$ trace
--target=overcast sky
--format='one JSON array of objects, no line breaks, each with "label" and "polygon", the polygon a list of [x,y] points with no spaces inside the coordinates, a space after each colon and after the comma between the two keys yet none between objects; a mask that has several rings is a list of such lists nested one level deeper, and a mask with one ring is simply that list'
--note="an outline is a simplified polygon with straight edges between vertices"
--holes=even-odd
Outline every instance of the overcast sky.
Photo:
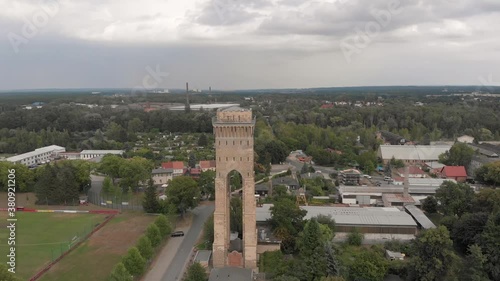
[{"label": "overcast sky", "polygon": [[494,0],[196,0],[0,0],[0,89],[130,87],[182,88],[187,80],[193,88],[205,89],[211,86],[216,89],[290,88],[385,85],[500,85],[500,0]]}]

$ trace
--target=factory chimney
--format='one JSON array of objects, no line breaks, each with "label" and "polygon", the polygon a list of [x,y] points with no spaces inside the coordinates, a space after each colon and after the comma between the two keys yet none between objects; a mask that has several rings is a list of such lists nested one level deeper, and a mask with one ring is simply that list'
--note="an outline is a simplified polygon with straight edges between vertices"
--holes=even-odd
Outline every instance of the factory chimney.
[{"label": "factory chimney", "polygon": [[189,93],[188,82],[186,82],[186,97],[185,112],[188,113],[190,112],[190,106],[189,97]]}]

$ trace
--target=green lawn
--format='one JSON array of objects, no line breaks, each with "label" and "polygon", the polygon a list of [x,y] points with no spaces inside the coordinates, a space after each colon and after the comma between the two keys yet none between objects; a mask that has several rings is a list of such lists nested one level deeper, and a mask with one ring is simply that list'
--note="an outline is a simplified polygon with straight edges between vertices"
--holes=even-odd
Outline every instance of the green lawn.
[{"label": "green lawn", "polygon": [[[16,214],[18,220],[16,224],[16,275],[22,279],[27,280],[45,265],[53,259],[57,258],[63,251],[67,250],[70,242],[75,238],[83,239],[84,235],[90,232],[95,225],[104,221],[105,215],[83,214],[39,213],[27,213],[19,212]],[[7,260],[8,248],[7,242],[8,232],[6,219],[7,217],[7,212],[1,212],[0,217],[2,226],[0,230],[0,260],[4,265]]]}]

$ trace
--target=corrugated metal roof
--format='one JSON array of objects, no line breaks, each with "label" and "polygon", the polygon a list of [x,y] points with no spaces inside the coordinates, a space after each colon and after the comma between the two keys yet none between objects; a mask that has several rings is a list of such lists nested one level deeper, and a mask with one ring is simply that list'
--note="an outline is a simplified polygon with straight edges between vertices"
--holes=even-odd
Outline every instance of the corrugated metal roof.
[{"label": "corrugated metal roof", "polygon": [[440,154],[444,153],[450,149],[452,145],[380,145],[379,151],[381,158],[385,160],[389,160],[393,158],[403,160],[417,160],[421,161],[438,160]]},{"label": "corrugated metal roof", "polygon": [[427,229],[436,228],[436,227],[428,217],[419,209],[416,206],[412,205],[408,205],[404,207],[411,215],[422,227],[422,228]]},{"label": "corrugated metal roof", "polygon": [[[334,207],[312,206],[301,206],[300,208],[307,211],[305,219],[310,219],[319,215],[330,215],[338,225],[367,225],[390,226],[415,226],[417,225],[411,216],[405,212],[393,207],[387,208],[369,207],[365,208],[349,207]],[[270,208],[273,204],[265,204],[261,207],[258,207],[256,211],[256,220],[262,222],[271,218]]]},{"label": "corrugated metal roof", "polygon": [[122,150],[85,150],[81,151],[81,154],[122,154],[125,152]]}]

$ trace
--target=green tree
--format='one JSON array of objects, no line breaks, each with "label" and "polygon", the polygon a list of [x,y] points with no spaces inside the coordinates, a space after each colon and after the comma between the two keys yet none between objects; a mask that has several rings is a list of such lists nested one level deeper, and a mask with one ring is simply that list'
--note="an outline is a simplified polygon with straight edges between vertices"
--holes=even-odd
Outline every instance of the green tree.
[{"label": "green tree", "polygon": [[200,189],[197,183],[191,177],[183,176],[178,176],[171,181],[167,190],[167,196],[169,204],[171,204],[177,207],[177,211],[182,214],[187,210],[196,206],[198,203],[200,196]]},{"label": "green tree", "polygon": [[491,214],[481,236],[480,245],[483,251],[487,258],[487,263],[486,261],[485,267],[489,275],[492,280],[500,280],[500,235],[498,235],[500,232],[500,212],[496,212]]},{"label": "green tree", "polygon": [[160,245],[162,239],[160,231],[157,225],[153,223],[154,224],[150,224],[146,230],[146,235],[149,239],[153,248],[155,248]]},{"label": "green tree", "polygon": [[114,192],[114,190],[111,178],[107,176],[104,180],[103,183],[102,188],[102,192],[106,194],[110,194]]},{"label": "green tree", "polygon": [[15,174],[16,190],[18,192],[28,192],[33,190],[34,184],[34,179],[35,173],[23,164],[16,164],[8,162],[0,162],[0,178],[5,179],[5,180],[0,181],[0,191],[7,191],[8,187],[7,180],[8,178],[9,170],[15,170]]},{"label": "green tree", "polygon": [[322,277],[327,269],[327,261],[325,253],[324,242],[322,239],[322,234],[320,228],[320,224],[314,219],[310,219],[305,225],[303,232],[299,236],[297,243],[299,250],[299,255],[304,267],[305,272],[302,272],[306,280],[316,280]]},{"label": "green tree", "polygon": [[487,188],[483,188],[477,193],[475,195],[472,203],[474,212],[481,212],[492,213],[500,211],[500,189]]},{"label": "green tree", "polygon": [[328,226],[328,227],[332,232],[334,236],[334,234],[336,229],[336,225],[335,221],[332,217],[331,215],[323,215],[321,214],[315,217],[316,219],[320,224]]},{"label": "green tree", "polygon": [[190,153],[189,155],[188,162],[188,166],[191,168],[195,168],[196,166],[197,161],[196,157],[194,153]]},{"label": "green tree", "polygon": [[362,244],[364,237],[364,235],[360,232],[358,228],[354,228],[348,235],[347,237],[347,241],[346,241],[348,245],[356,246],[360,246]]},{"label": "green tree", "polygon": [[133,247],[128,250],[127,254],[123,257],[122,262],[125,267],[130,274],[135,277],[141,276],[144,271],[146,263],[146,260],[141,255],[139,251],[136,247]]},{"label": "green tree", "polygon": [[439,162],[449,166],[463,166],[467,167],[470,163],[474,154],[474,150],[465,143],[455,143],[449,150],[439,156]]},{"label": "green tree", "polygon": [[355,252],[351,260],[347,265],[347,269],[350,280],[359,280],[382,281],[387,273],[388,267],[388,263],[386,259],[379,253],[375,251],[371,250],[362,250],[364,251]]},{"label": "green tree", "polygon": [[199,138],[197,143],[199,147],[204,147],[208,145],[208,139],[206,135],[207,134],[201,134]]},{"label": "green tree", "polygon": [[426,212],[430,214],[436,213],[438,208],[438,203],[436,199],[432,196],[427,196],[422,202],[422,209]]},{"label": "green tree", "polygon": [[203,267],[200,263],[196,262],[189,266],[187,270],[187,275],[185,279],[183,280],[188,281],[205,281],[208,279],[207,274],[204,267]]},{"label": "green tree", "polygon": [[212,247],[214,240],[214,217],[212,214],[207,220],[204,225],[203,231],[203,235],[207,250],[208,249],[212,249]]},{"label": "green tree", "polygon": [[271,278],[282,275],[287,273],[289,269],[282,252],[278,250],[279,251],[275,251],[265,252],[260,255],[259,264],[259,270],[266,273],[266,278]]},{"label": "green tree", "polygon": [[140,253],[142,257],[146,259],[147,260],[151,259],[153,255],[153,248],[151,244],[151,242],[147,236],[141,236],[139,240],[138,241],[136,246]]},{"label": "green tree", "polygon": [[341,273],[341,265],[337,255],[337,251],[334,246],[333,242],[329,242],[325,244],[326,269],[327,276],[339,276]]},{"label": "green tree", "polygon": [[171,233],[172,229],[171,225],[166,216],[164,215],[159,215],[155,220],[154,222],[159,229],[160,231],[161,236],[164,237],[168,236]]},{"label": "green tree", "polygon": [[108,154],[103,157],[99,167],[98,170],[103,173],[107,175],[112,179],[113,183],[114,183],[116,179],[120,177],[120,168],[123,164],[125,160],[121,157],[116,155]]},{"label": "green tree", "polygon": [[487,261],[487,257],[483,254],[480,246],[475,244],[469,246],[468,251],[469,252],[464,261],[463,268],[463,274],[464,280],[477,281],[486,281],[490,280],[485,270],[485,265]]},{"label": "green tree", "polygon": [[140,183],[144,183],[151,178],[151,172],[153,168],[153,163],[149,160],[144,158],[138,157],[133,157],[133,158],[125,160],[119,168],[119,172],[121,179],[120,184],[126,193],[131,187],[133,191],[137,191],[137,189]]},{"label": "green tree", "polygon": [[154,183],[152,178],[150,178],[149,182],[144,195],[143,204],[143,208],[145,212],[150,213],[159,213],[161,209],[161,208]]},{"label": "green tree", "polygon": [[345,281],[345,279],[341,277],[337,276],[331,276],[327,277],[323,277],[319,280],[322,281]]},{"label": "green tree", "polygon": [[410,262],[409,271],[411,281],[412,280],[436,281],[445,279],[456,260],[457,256],[453,253],[452,244],[452,240],[450,239],[448,230],[443,226],[439,226],[438,228],[427,230],[418,235],[413,247],[413,257]]},{"label": "green tree", "polygon": [[109,281],[133,281],[133,277],[131,275],[127,270],[122,262],[119,262],[114,268],[110,276]]},{"label": "green tree", "polygon": [[137,118],[131,119],[133,120],[128,121],[128,125],[127,127],[129,132],[135,133],[143,131],[144,127],[144,123],[141,119]]},{"label": "green tree", "polygon": [[241,198],[236,197],[232,197],[230,201],[230,229],[241,234],[243,230],[243,219],[242,206],[242,202]]},{"label": "green tree", "polygon": [[273,279],[275,281],[300,281],[300,279],[296,278],[296,277],[288,275],[281,275]]},{"label": "green tree", "polygon": [[199,184],[201,191],[202,194],[209,197],[210,198],[214,198],[215,196],[215,178],[216,174],[215,171],[209,170],[206,171],[201,173],[200,176],[199,180]]},{"label": "green tree", "polygon": [[295,242],[297,236],[302,230],[304,226],[304,218],[307,213],[307,211],[300,209],[295,203],[295,202],[288,198],[279,198],[270,209],[271,213],[271,218],[269,222],[276,237],[281,239],[283,248],[286,254],[295,251]]},{"label": "green tree", "polygon": [[461,217],[453,224],[453,228],[451,232],[451,236],[454,243],[459,250],[463,253],[473,244],[478,244],[480,240],[480,237],[487,222],[489,214],[487,213],[466,213]]},{"label": "green tree", "polygon": [[438,208],[443,214],[448,215],[455,215],[460,216],[465,213],[471,211],[472,207],[472,203],[474,196],[474,192],[470,186],[466,184],[462,183],[454,183],[450,181],[445,181],[436,191],[435,196],[436,200],[440,203]]},{"label": "green tree", "polygon": [[21,281],[21,279],[17,278],[14,273],[9,272],[8,268],[5,265],[1,264],[0,265],[0,280],[5,281]]}]

